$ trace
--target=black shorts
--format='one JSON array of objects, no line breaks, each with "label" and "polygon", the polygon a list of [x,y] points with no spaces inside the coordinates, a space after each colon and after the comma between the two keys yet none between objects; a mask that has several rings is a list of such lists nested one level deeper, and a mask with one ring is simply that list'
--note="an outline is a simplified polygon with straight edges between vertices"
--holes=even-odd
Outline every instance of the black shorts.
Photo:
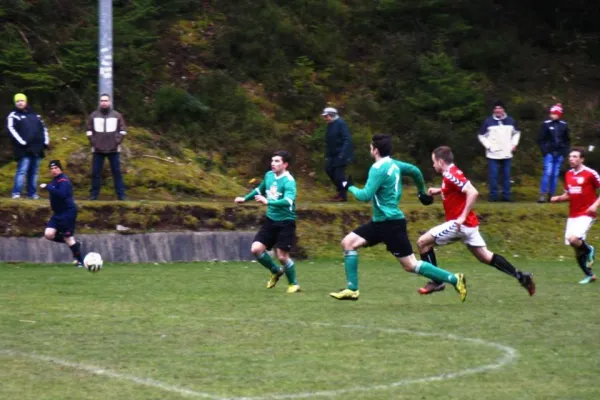
[{"label": "black shorts", "polygon": [[408,237],[406,219],[400,219],[398,220],[390,220],[378,222],[370,222],[361,226],[353,231],[357,235],[363,238],[367,241],[367,246],[373,246],[382,242],[385,243],[388,251],[397,257],[404,257],[413,254],[412,246]]},{"label": "black shorts", "polygon": [[75,232],[75,229],[77,213],[75,212],[71,212],[63,214],[54,214],[47,223],[47,227],[50,228],[56,229],[57,232],[62,234],[66,238],[73,236]]},{"label": "black shorts", "polygon": [[274,247],[289,252],[294,244],[295,242],[296,224],[294,220],[275,221],[267,218],[265,222],[255,236],[254,241],[264,244],[268,250],[272,249]]}]

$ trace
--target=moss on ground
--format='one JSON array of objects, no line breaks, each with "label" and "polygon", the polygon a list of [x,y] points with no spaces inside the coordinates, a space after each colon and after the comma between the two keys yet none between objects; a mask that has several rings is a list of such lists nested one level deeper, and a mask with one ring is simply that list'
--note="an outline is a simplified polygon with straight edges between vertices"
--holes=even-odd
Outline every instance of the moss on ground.
[{"label": "moss on ground", "polygon": [[[121,225],[130,228],[124,234],[163,231],[256,230],[262,222],[265,209],[253,204],[237,206],[229,202],[175,202],[141,201],[112,202],[107,201],[79,201],[78,233],[117,232],[116,226]],[[566,205],[558,205],[526,203],[496,204],[482,203],[476,207],[482,224],[481,230],[489,248],[518,263],[519,259],[557,260],[561,257],[571,258],[571,252],[563,243],[563,234],[566,215]],[[312,257],[341,259],[340,241],[344,235],[360,225],[369,221],[371,213],[369,205],[350,202],[346,204],[316,204],[300,203],[298,207],[298,255]],[[51,213],[47,202],[20,200],[7,200],[0,203],[0,236],[41,236],[46,222]],[[439,202],[427,208],[415,203],[408,203],[402,207],[408,220],[409,233],[414,245],[419,235],[443,221],[443,211]],[[437,249],[440,259],[451,259],[464,258],[466,250],[458,244]],[[385,251],[383,245],[376,248],[361,250],[361,256],[369,259]],[[593,244],[600,235],[593,229],[589,239]]]}]

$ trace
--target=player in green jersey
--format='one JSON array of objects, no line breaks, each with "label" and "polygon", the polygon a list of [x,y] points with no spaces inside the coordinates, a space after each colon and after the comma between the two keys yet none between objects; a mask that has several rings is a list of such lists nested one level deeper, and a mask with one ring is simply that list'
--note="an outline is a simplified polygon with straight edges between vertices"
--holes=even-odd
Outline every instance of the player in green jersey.
[{"label": "player in green jersey", "polygon": [[[252,199],[267,206],[266,220],[255,237],[251,247],[251,251],[260,263],[272,273],[267,284],[267,288],[274,288],[281,276],[285,273],[289,284],[286,293],[293,293],[300,292],[300,287],[296,278],[295,266],[293,261],[290,257],[290,251],[294,243],[296,229],[295,214],[296,184],[294,179],[287,169],[290,161],[290,154],[284,150],[280,150],[273,153],[271,161],[271,171],[266,173],[264,179],[259,186],[243,197],[235,197],[235,203],[243,203]],[[266,252],[275,246],[277,257],[283,268],[278,266]]]},{"label": "player in green jersey", "polygon": [[359,296],[358,279],[358,247],[373,246],[382,242],[386,244],[387,250],[395,256],[406,271],[419,274],[432,279],[439,280],[452,284],[460,295],[461,301],[465,301],[467,294],[466,280],[462,273],[454,274],[437,267],[425,261],[418,261],[413,253],[412,246],[408,237],[404,215],[398,206],[402,195],[402,175],[410,176],[416,183],[419,195],[419,200],[425,205],[432,204],[432,197],[426,194],[426,189],[421,171],[414,165],[394,160],[390,157],[392,146],[391,135],[378,134],[373,136],[369,151],[375,162],[370,169],[364,189],[359,189],[352,185],[351,181],[346,182],[349,191],[360,201],[372,201],[373,211],[372,221],[363,225],[346,235],[342,241],[342,245],[344,252],[344,262],[347,281],[347,288],[337,292],[329,294],[339,300],[358,300]]}]

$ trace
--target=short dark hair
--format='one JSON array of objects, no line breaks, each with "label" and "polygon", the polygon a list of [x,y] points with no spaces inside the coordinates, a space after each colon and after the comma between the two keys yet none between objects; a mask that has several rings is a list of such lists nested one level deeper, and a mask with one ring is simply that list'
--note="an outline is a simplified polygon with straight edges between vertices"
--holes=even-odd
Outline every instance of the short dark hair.
[{"label": "short dark hair", "polygon": [[106,93],[102,93],[99,97],[100,98],[105,97],[109,97],[107,98],[111,99],[111,96],[110,95]]},{"label": "short dark hair", "polygon": [[272,155],[272,157],[278,156],[282,158],[282,161],[289,164],[291,160],[291,156],[289,152],[285,150],[276,150]]},{"label": "short dark hair", "polygon": [[585,159],[585,154],[586,152],[584,147],[574,147],[569,151],[572,152],[578,152],[581,158]]},{"label": "short dark hair", "polygon": [[390,155],[392,151],[392,136],[388,134],[376,134],[372,136],[372,146],[378,150],[380,156],[385,157]]},{"label": "short dark hair", "polygon": [[448,164],[450,164],[454,162],[454,157],[451,148],[447,146],[440,146],[433,150],[433,153],[434,157],[438,160],[442,160]]}]

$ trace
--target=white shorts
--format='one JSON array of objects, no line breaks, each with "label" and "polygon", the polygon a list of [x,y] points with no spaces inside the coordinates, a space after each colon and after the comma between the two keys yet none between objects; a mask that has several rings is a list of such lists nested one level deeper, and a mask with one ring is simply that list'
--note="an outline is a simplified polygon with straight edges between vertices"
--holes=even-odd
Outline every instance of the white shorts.
[{"label": "white shorts", "polygon": [[587,216],[579,216],[581,217],[569,218],[567,220],[565,232],[565,244],[569,245],[568,237],[575,236],[585,241],[585,239],[589,230],[593,224],[595,220],[593,217]]},{"label": "white shorts", "polygon": [[429,230],[429,232],[435,239],[435,244],[441,246],[458,241],[462,241],[466,245],[474,247],[485,247],[486,243],[480,234],[478,227],[471,227],[461,226],[460,231],[458,230],[454,220],[450,220]]}]

